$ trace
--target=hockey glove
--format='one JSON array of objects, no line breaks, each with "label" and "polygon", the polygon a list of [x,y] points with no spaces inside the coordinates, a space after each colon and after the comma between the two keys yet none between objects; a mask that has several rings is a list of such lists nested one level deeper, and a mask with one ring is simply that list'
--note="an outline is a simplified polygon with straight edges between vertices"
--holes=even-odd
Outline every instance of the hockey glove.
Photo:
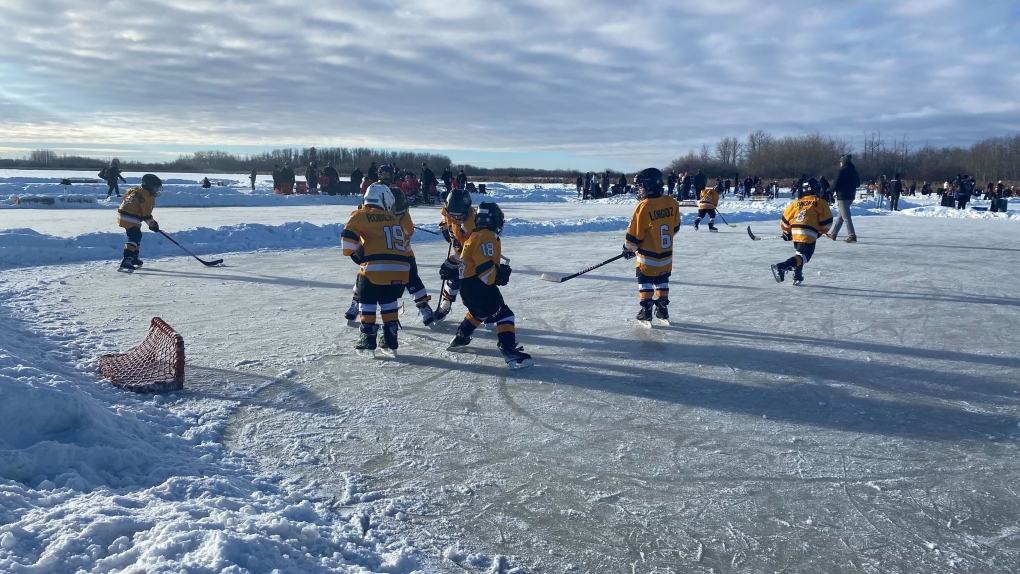
[{"label": "hockey glove", "polygon": [[363,248],[360,248],[356,251],[349,257],[355,264],[359,265],[363,262],[364,252]]},{"label": "hockey glove", "polygon": [[496,286],[504,286],[508,284],[509,280],[512,270],[510,266],[506,264],[500,264],[497,270],[496,277],[494,282]]},{"label": "hockey glove", "polygon": [[159,232],[159,227],[158,223],[154,220],[150,220],[148,223],[148,226],[151,232]]},{"label": "hockey glove", "polygon": [[622,250],[622,254],[623,258],[628,260],[634,258],[636,255],[636,253],[627,249],[625,246]]},{"label": "hockey glove", "polygon": [[444,238],[447,243],[452,243],[453,239],[452,235],[449,229],[449,227],[444,225],[445,226],[441,226],[441,231]]},{"label": "hockey glove", "polygon": [[786,241],[791,241],[792,239],[792,234],[789,232],[784,232],[782,235],[783,240]]},{"label": "hockey glove", "polygon": [[439,271],[440,277],[445,281],[456,281],[459,277],[459,266],[447,259],[442,265]]}]

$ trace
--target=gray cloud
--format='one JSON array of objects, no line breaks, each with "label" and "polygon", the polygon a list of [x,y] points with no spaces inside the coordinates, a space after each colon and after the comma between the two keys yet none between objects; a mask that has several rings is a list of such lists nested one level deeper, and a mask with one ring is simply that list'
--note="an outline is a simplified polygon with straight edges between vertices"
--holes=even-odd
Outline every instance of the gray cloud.
[{"label": "gray cloud", "polygon": [[803,0],[683,2],[538,1],[494,2],[451,0],[304,3],[295,0],[205,1],[107,1],[7,0],[0,9],[0,128],[6,140],[147,145],[193,145],[195,149],[232,145],[359,145],[429,149],[465,149],[572,153],[597,163],[628,168],[665,162],[703,143],[762,129],[778,134],[817,132],[859,139],[862,131],[879,131],[918,142],[960,144],[1020,130],[1018,18],[1013,0],[988,0],[978,10],[967,0],[860,1],[829,6]]}]

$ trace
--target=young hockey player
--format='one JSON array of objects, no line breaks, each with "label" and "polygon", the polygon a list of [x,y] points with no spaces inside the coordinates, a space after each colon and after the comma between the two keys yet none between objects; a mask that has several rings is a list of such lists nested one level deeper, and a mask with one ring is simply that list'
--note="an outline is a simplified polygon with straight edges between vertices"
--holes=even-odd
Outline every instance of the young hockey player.
[{"label": "young hockey player", "polygon": [[637,320],[651,324],[653,303],[655,307],[655,317],[663,322],[668,321],[669,287],[668,281],[672,267],[673,239],[680,227],[680,212],[678,203],[673,197],[663,195],[663,181],[662,172],[655,168],[648,168],[637,174],[634,181],[640,198],[627,231],[622,253],[625,259],[636,258],[636,273],[639,284],[639,297],[641,309],[637,315]]},{"label": "young hockey player", "polygon": [[[430,297],[419,275],[415,257],[411,248],[410,241],[415,231],[414,224],[408,211],[409,207],[405,197],[398,188],[394,193],[394,187],[389,187],[394,199],[392,213],[396,216],[404,233],[406,252],[410,260],[409,280],[407,286],[407,292],[413,299],[422,318],[423,325],[428,326],[432,324],[434,315],[429,303]],[[357,319],[359,307],[358,288],[358,281],[356,281],[350,307],[345,314],[345,318],[350,324]],[[361,276],[359,272],[359,280]]]},{"label": "young hockey player", "polygon": [[155,174],[145,174],[142,179],[141,186],[131,188],[124,196],[118,211],[118,225],[125,229],[127,236],[122,259],[118,271],[128,273],[132,273],[136,268],[140,268],[144,263],[139,259],[140,243],[142,238],[141,223],[145,222],[151,231],[155,232],[159,231],[158,223],[153,219],[152,214],[156,198],[161,191],[162,182]]},{"label": "young hockey player", "polygon": [[701,191],[698,207],[699,208],[697,217],[694,223],[694,230],[698,230],[701,219],[707,215],[709,216],[708,227],[709,231],[717,232],[718,230],[714,225],[714,219],[716,216],[716,208],[719,201],[719,192],[715,189],[707,188]]},{"label": "young hockey player", "polygon": [[471,195],[463,189],[454,189],[447,195],[444,206],[441,210],[442,219],[440,227],[444,237],[450,245],[448,252],[448,257],[440,269],[440,276],[443,281],[442,291],[440,301],[434,313],[434,321],[438,322],[443,320],[450,312],[452,304],[456,300],[460,287],[460,276],[461,252],[463,244],[473,231],[476,211],[471,205]]},{"label": "young hockey player", "polygon": [[472,231],[465,239],[461,250],[460,287],[464,303],[468,311],[448,349],[455,351],[470,344],[472,332],[487,319],[495,322],[499,349],[512,371],[533,366],[532,358],[517,343],[515,333],[515,318],[512,310],[506,306],[499,288],[508,284],[512,268],[500,263],[501,249],[499,236],[504,225],[504,215],[496,203],[487,201],[481,203],[477,208]]},{"label": "young hockey player", "polygon": [[785,261],[770,266],[777,282],[783,282],[786,273],[792,270],[794,274],[794,286],[803,283],[803,265],[811,259],[818,237],[827,233],[833,221],[833,217],[828,202],[818,197],[820,183],[812,177],[804,187],[803,197],[790,203],[783,213],[780,225],[784,241],[794,241],[795,255]]},{"label": "young hockey player", "polygon": [[376,314],[381,314],[383,330],[379,337],[380,346],[391,356],[395,357],[398,346],[397,335],[399,327],[397,301],[408,282],[412,259],[407,253],[406,237],[398,219],[391,211],[394,200],[388,186],[373,183],[366,191],[362,206],[352,214],[341,235],[343,253],[359,265],[358,295],[361,318],[361,335],[355,349],[361,354],[375,357],[377,331]]}]

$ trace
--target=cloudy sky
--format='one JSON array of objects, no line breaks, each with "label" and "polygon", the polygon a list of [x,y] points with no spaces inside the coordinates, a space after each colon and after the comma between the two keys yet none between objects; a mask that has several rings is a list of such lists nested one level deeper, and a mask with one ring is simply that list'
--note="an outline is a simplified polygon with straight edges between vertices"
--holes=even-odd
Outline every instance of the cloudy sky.
[{"label": "cloudy sky", "polygon": [[957,145],[1020,131],[1020,2],[1016,0],[845,0],[841,2],[794,0],[631,0],[419,0],[357,1],[237,0],[0,0],[0,157],[19,157],[39,147],[95,156],[166,160],[191,151],[217,149],[244,153],[282,147],[358,146],[435,151],[474,165],[633,170],[665,163],[701,145],[763,129],[777,135],[815,133],[843,136],[859,146],[863,133],[877,131],[918,144]]}]

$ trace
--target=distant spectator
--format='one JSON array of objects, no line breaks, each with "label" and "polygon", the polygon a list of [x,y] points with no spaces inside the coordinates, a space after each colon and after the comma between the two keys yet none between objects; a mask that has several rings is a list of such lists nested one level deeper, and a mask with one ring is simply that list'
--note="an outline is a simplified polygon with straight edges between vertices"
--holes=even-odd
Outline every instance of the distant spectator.
[{"label": "distant spectator", "polygon": [[114,158],[108,167],[104,169],[105,177],[104,178],[108,185],[107,199],[111,197],[111,194],[116,193],[117,198],[122,196],[119,190],[118,180],[127,183],[119,167],[119,159]]},{"label": "distant spectator", "polygon": [[841,157],[839,173],[832,187],[837,202],[838,214],[834,221],[828,236],[831,240],[836,240],[842,225],[846,223],[849,235],[845,241],[847,243],[856,243],[857,239],[851,216],[851,206],[855,198],[857,188],[860,186],[860,177],[849,153]]},{"label": "distant spectator", "polygon": [[[452,186],[452,181],[453,177],[452,172],[449,166],[446,166],[443,171],[441,177],[445,187],[447,193],[451,192]],[[444,200],[445,202],[445,195]]]},{"label": "distant spectator", "polygon": [[256,168],[253,168],[251,172],[249,177],[251,184],[251,190],[254,191],[257,178],[257,172]]},{"label": "distant spectator", "polygon": [[626,193],[628,184],[627,179],[625,174],[621,173],[620,177],[618,181],[618,186],[619,190],[618,193]]},{"label": "distant spectator", "polygon": [[575,182],[578,198],[582,197],[583,180],[583,176],[580,174],[578,174]]},{"label": "distant spectator", "polygon": [[820,176],[819,182],[820,190],[820,197],[830,204],[833,203],[833,199],[830,193],[830,184],[828,180],[824,176]]},{"label": "distant spectator", "polygon": [[602,174],[601,183],[601,188],[604,195],[609,195],[611,177],[609,171],[607,170]]},{"label": "distant spectator", "polygon": [[971,190],[967,176],[958,176],[957,180],[955,183],[955,189],[956,209],[961,210],[966,209],[967,204],[971,197]]},{"label": "distant spectator", "polygon": [[460,169],[457,175],[456,179],[459,189],[466,189],[468,180],[466,175],[463,169]]},{"label": "distant spectator", "polygon": [[437,190],[438,180],[433,171],[428,167],[426,162],[423,162],[420,180],[423,198],[423,199],[430,203],[438,194]]},{"label": "distant spectator", "polygon": [[365,177],[363,173],[358,166],[356,167],[350,176],[350,180],[352,183],[355,190],[359,190]]},{"label": "distant spectator", "polygon": [[889,183],[890,211],[899,211],[898,203],[903,191],[903,184],[899,173],[895,173],[893,178]]},{"label": "distant spectator", "polygon": [[211,183],[208,177],[204,177],[202,183],[202,188],[206,189],[211,188]]},{"label": "distant spectator", "polygon": [[374,182],[379,181],[378,169],[374,160],[370,166],[367,172],[367,177],[370,182]]},{"label": "distant spectator", "polygon": [[334,164],[330,161],[322,171],[322,175],[328,179],[327,187],[323,190],[330,195],[336,195],[339,185],[339,174],[333,165]]},{"label": "distant spectator", "polygon": [[690,194],[691,189],[693,182],[692,178],[688,172],[684,172],[680,179],[680,190],[679,195],[680,200],[686,200]]},{"label": "distant spectator", "polygon": [[281,193],[288,195],[293,193],[296,180],[295,174],[289,162],[285,162],[284,166],[280,173],[281,187]]},{"label": "distant spectator", "polygon": [[316,162],[311,161],[305,171],[305,175],[307,190],[310,192],[317,189],[318,185],[318,171]]},{"label": "distant spectator", "polygon": [[701,192],[707,188],[708,179],[707,175],[703,173],[701,169],[698,169],[697,172],[693,178],[693,185],[695,193],[697,198],[701,198]]},{"label": "distant spectator", "polygon": [[281,184],[282,180],[281,175],[282,170],[279,164],[275,164],[272,174],[274,193],[281,194]]}]

